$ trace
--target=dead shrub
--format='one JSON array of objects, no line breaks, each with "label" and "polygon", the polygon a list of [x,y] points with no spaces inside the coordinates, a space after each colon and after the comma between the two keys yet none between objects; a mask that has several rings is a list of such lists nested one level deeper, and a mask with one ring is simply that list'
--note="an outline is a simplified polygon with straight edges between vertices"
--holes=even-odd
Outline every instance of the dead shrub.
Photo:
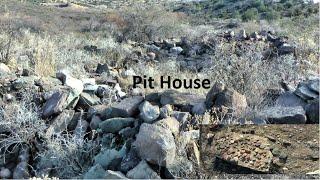
[{"label": "dead shrub", "polygon": [[180,31],[180,26],[186,19],[184,15],[180,13],[169,12],[164,9],[157,6],[153,7],[149,6],[145,8],[138,5],[134,5],[136,6],[126,8],[120,12],[120,17],[115,18],[116,22],[120,24],[120,29],[124,38],[140,42],[144,42],[152,40],[155,40],[159,38],[164,38],[173,37],[176,33]]}]

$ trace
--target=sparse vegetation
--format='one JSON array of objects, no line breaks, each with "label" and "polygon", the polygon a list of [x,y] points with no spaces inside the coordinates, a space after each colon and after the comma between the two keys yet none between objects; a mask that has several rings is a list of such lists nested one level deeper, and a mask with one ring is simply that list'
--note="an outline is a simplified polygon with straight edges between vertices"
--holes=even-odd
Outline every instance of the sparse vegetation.
[{"label": "sparse vegetation", "polygon": [[[118,9],[111,6],[109,1],[73,1],[63,8],[50,5],[39,5],[43,2],[37,0],[15,1],[5,0],[0,2],[0,159],[9,159],[0,163],[0,178],[56,177],[61,178],[83,178],[90,171],[98,172],[108,170],[123,172],[113,178],[129,172],[121,164],[131,151],[140,127],[146,121],[140,113],[152,113],[143,111],[139,104],[147,98],[154,110],[157,117],[147,124],[159,131],[161,142],[164,134],[176,141],[185,139],[179,133],[199,131],[199,125],[206,120],[211,124],[253,124],[256,119],[262,119],[259,113],[275,104],[275,99],[270,100],[268,95],[274,93],[276,98],[282,94],[285,85],[294,87],[287,91],[304,102],[305,108],[311,106],[320,93],[306,99],[292,92],[300,86],[313,89],[313,82],[305,81],[310,77],[319,76],[319,27],[318,6],[310,2],[283,0],[275,3],[267,0],[210,0],[184,3],[170,2],[156,3],[128,2],[127,6]],[[221,82],[225,87],[214,94],[211,100],[215,105],[208,105],[208,89],[178,89],[178,98],[173,100],[168,108],[162,99],[167,89],[161,89],[158,81],[161,76],[169,76],[179,79],[209,79],[212,83]],[[152,77],[156,80],[154,88],[132,88],[132,75]],[[192,162],[197,171],[186,173],[189,169],[185,167],[179,173],[191,176],[181,178],[204,178],[195,154],[190,159],[188,151],[183,159]],[[162,172],[168,169],[149,162],[151,175],[146,177],[170,177]],[[300,114],[289,114],[292,120],[300,116],[305,123],[316,123],[307,111]],[[17,163],[27,162],[27,174],[15,174]],[[168,117],[174,118],[173,124],[159,126],[155,123]],[[58,125],[59,133],[47,129],[60,119],[64,121]],[[25,149],[29,150],[29,159],[20,160],[17,156],[23,154]],[[112,107],[118,103],[127,102],[129,107]],[[3,176],[2,172],[3,168],[11,171],[10,177]],[[45,106],[52,111],[47,117],[43,117]],[[224,102],[218,107],[218,95],[228,103]],[[176,117],[178,121],[178,134],[174,133]],[[245,106],[244,111],[234,108],[237,104]],[[71,117],[59,115],[67,111],[72,112]],[[101,122],[106,122],[109,127],[102,130]],[[55,74],[61,69],[69,72],[64,74]],[[105,158],[100,166],[98,157]],[[177,144],[179,151],[186,149]],[[198,139],[191,139],[195,142],[197,148]],[[80,137],[76,132],[83,131]],[[264,122],[271,123],[267,117]],[[50,3],[59,1],[44,1]],[[128,169],[132,170],[138,164]],[[137,158],[140,163],[140,154]]]}]

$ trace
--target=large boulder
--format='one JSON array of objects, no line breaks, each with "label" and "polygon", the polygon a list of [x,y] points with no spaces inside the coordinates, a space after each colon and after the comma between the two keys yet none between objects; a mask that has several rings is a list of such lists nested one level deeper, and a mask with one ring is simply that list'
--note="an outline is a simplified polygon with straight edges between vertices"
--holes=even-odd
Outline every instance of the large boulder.
[{"label": "large boulder", "polygon": [[239,93],[232,89],[225,89],[223,92],[218,94],[216,100],[214,104],[214,106],[219,107],[227,107],[233,111],[233,115],[237,116],[246,111],[247,107],[247,103],[246,98],[245,96]]},{"label": "large boulder", "polygon": [[144,159],[149,162],[155,164],[162,166],[166,166],[171,164],[174,162],[176,147],[175,143],[174,138],[171,131],[157,125],[151,124],[143,123],[140,128],[140,130],[136,137],[136,141],[133,144],[134,147],[136,147],[138,153],[142,159]]},{"label": "large boulder", "polygon": [[262,110],[259,114],[259,115],[261,118],[265,118],[268,122],[276,124],[305,124],[307,119],[305,114],[305,110],[300,106],[291,107],[275,106],[276,107],[272,107]]},{"label": "large boulder", "polygon": [[108,117],[131,117],[137,115],[139,112],[139,106],[141,102],[142,102],[144,98],[141,96],[136,96],[128,98],[127,98],[121,101],[121,102],[111,106],[107,111],[106,113]]},{"label": "large boulder", "polygon": [[160,113],[160,110],[158,106],[157,105],[153,105],[147,101],[145,101],[141,104],[140,104],[139,108],[140,112],[140,117],[145,121],[143,122],[149,123],[153,122],[155,120],[159,117]]},{"label": "large boulder", "polygon": [[281,94],[277,99],[275,104],[279,106],[290,107],[300,106],[304,107],[306,104],[303,100],[293,93],[289,92],[284,92],[286,93]]},{"label": "large boulder", "polygon": [[122,129],[126,127],[132,126],[134,123],[135,119],[133,118],[112,118],[104,121],[99,124],[99,128],[105,133],[116,133]]},{"label": "large boulder", "polygon": [[159,175],[154,171],[151,168],[147,163],[146,161],[142,160],[136,167],[132,169],[127,173],[127,177],[131,179],[161,179]]},{"label": "large boulder", "polygon": [[233,115],[237,116],[243,113],[247,108],[247,103],[246,98],[245,96],[230,88],[226,88],[224,84],[217,81],[207,94],[205,103],[207,107],[207,108],[216,107],[220,108],[225,107],[233,111]]}]

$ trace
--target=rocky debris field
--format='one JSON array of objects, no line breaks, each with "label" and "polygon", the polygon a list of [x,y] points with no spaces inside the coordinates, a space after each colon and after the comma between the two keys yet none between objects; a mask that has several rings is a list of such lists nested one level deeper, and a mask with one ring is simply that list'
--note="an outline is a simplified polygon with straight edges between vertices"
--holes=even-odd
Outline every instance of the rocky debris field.
[{"label": "rocky debris field", "polygon": [[[128,40],[121,36],[118,37],[118,42],[122,43],[126,42],[132,48],[132,52],[125,60],[123,66],[128,68],[135,64],[148,64],[146,65],[161,63],[166,61],[169,59],[175,59],[180,67],[181,71],[189,71],[198,73],[203,71],[209,67],[213,67],[212,59],[210,59],[210,55],[218,54],[220,52],[216,52],[216,48],[224,44],[234,45],[234,54],[239,57],[246,56],[249,51],[260,51],[259,47],[263,47],[262,51],[263,59],[267,60],[271,60],[277,57],[287,55],[296,55],[297,48],[295,46],[286,36],[278,36],[272,31],[266,31],[254,32],[249,35],[244,28],[238,32],[228,31],[214,35],[214,38],[204,37],[198,40],[192,40],[188,37],[165,39],[155,41],[151,41],[147,43],[141,43]],[[84,50],[94,54],[98,54],[102,55],[108,52],[107,49],[101,48],[93,44],[84,47]]]},{"label": "rocky debris field", "polygon": [[[163,178],[197,178],[221,176],[220,172],[230,165],[236,173],[249,172],[280,174],[298,173],[303,175],[315,170],[318,159],[317,125],[266,125],[270,124],[319,124],[319,77],[312,77],[300,82],[296,88],[286,81],[281,82],[282,89],[265,95],[265,99],[269,105],[250,118],[245,115],[252,110],[245,96],[220,82],[214,84],[205,96],[191,93],[183,93],[173,90],[167,90],[160,92],[147,93],[141,88],[132,88],[128,91],[120,85],[125,78],[129,82],[136,73],[131,68],[121,69],[112,64],[97,64],[95,69],[88,69],[89,78],[77,79],[68,70],[59,70],[54,77],[38,77],[29,69],[19,69],[15,71],[4,64],[0,64],[0,79],[1,135],[1,178],[26,178],[36,176],[55,175],[55,164],[40,164],[41,160],[34,160],[38,153],[46,149],[46,144],[41,144],[41,133],[49,140],[58,136],[73,134],[78,145],[90,141],[99,145],[88,160],[92,166],[79,172],[77,177],[90,178],[146,178],[150,179]],[[132,59],[124,62],[124,66],[130,67],[130,63],[157,63],[164,58],[175,56],[183,68],[201,71],[205,65],[203,57],[210,53],[216,41],[209,41],[193,44],[182,38],[151,42],[147,44],[129,43],[134,48],[148,50],[146,51],[133,51]],[[6,123],[6,113],[13,104],[25,101],[25,97],[40,110],[36,111],[46,126],[36,135],[33,143],[23,142],[18,145],[6,138],[15,136],[15,130],[11,124]],[[248,43],[264,42],[269,44],[268,56],[295,53],[295,48],[289,44],[285,38],[274,36],[272,32],[263,32],[247,35],[244,30],[236,36],[234,32],[225,32],[219,40],[229,43],[235,42]],[[205,131],[200,133],[200,126],[206,124],[254,124],[259,126],[230,127],[227,131],[210,132]],[[93,45],[88,45],[83,48],[90,53],[105,54],[105,50]],[[204,166],[209,168],[214,167],[214,171],[202,169],[202,160],[200,156],[205,157]],[[204,145],[208,140],[199,139],[200,135],[210,139],[209,146]],[[211,163],[222,162],[215,166]],[[304,153],[305,157],[297,157]]]},{"label": "rocky debris field", "polygon": [[[244,172],[251,171],[262,173],[300,173],[304,174],[315,170],[319,161],[318,153],[319,149],[317,125],[265,125],[269,124],[319,124],[319,79],[312,79],[300,83],[296,89],[285,83],[283,90],[276,94],[272,94],[274,105],[267,109],[263,110],[253,119],[243,120],[243,114],[250,109],[245,96],[219,82],[215,83],[206,96],[189,93],[182,93],[172,90],[145,94],[139,87],[127,93],[123,91],[116,79],[104,78],[103,74],[119,73],[105,64],[98,64],[91,78],[83,79],[74,78],[67,70],[59,70],[54,77],[45,78],[36,76],[26,69],[19,72],[12,72],[6,65],[1,64],[0,92],[2,97],[0,104],[2,110],[1,137],[3,143],[8,143],[4,138],[13,136],[15,131],[10,124],[2,123],[7,120],[5,114],[8,106],[23,100],[26,93],[32,103],[39,107],[39,115],[45,123],[44,133],[48,139],[70,133],[74,134],[79,144],[90,140],[100,145],[92,159],[88,159],[92,166],[78,177],[91,178],[146,178],[150,179],[161,178],[195,178],[208,177],[208,171],[202,171],[201,153],[208,157],[204,159],[210,163],[213,157],[237,167],[246,168]],[[41,136],[36,136],[35,142],[30,144],[25,142],[16,147],[14,142],[5,149],[1,149],[1,178],[26,178],[34,176],[54,175],[54,165],[41,165],[30,157],[35,157],[47,144],[41,144]],[[201,131],[202,136],[209,139],[201,140],[199,126],[207,123],[220,124],[257,124],[265,126],[238,126],[227,128],[227,132],[223,131],[213,132]],[[134,72],[126,69],[120,76],[131,77]],[[175,45],[171,45],[171,53],[181,53]],[[212,172],[218,172],[224,168],[219,166]],[[215,145],[204,146],[208,140]],[[8,149],[14,150],[8,154]]]},{"label": "rocky debris field", "polygon": [[282,174],[282,178],[309,178],[307,179],[319,178],[317,174],[319,163],[319,133],[317,125],[277,125],[255,126],[251,125],[241,126],[231,126],[205,125],[201,127],[200,144],[201,157],[203,161],[203,168],[208,172],[207,177],[214,178],[224,178],[228,177],[246,178],[250,178],[254,177],[259,178],[275,178]]}]

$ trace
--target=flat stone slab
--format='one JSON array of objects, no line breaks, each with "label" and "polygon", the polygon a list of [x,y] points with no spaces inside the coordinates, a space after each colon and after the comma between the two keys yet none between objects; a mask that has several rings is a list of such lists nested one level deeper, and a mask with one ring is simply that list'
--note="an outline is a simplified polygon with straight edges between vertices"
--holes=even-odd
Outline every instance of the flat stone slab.
[{"label": "flat stone slab", "polygon": [[231,163],[257,171],[264,172],[269,172],[273,156],[269,148],[268,140],[269,139],[254,135],[241,134],[235,133],[218,133],[215,137],[213,142],[215,142],[215,151],[216,157],[221,158],[221,159]]},{"label": "flat stone slab", "polygon": [[261,118],[265,118],[268,122],[276,124],[305,124],[307,120],[305,111],[302,106],[288,107],[278,106],[274,106],[276,107],[272,107],[262,110],[259,114],[259,115]]},{"label": "flat stone slab", "polygon": [[319,98],[319,95],[315,92],[313,90],[309,89],[308,85],[302,84],[301,83],[294,93],[303,99],[308,100],[315,99]]},{"label": "flat stone slab", "polygon": [[177,91],[171,90],[169,90],[162,93],[160,101],[162,105],[166,105],[169,104],[178,106],[182,106],[195,105],[195,104],[203,102],[205,98],[198,95],[187,93],[181,93]]},{"label": "flat stone slab", "polygon": [[137,115],[139,112],[139,106],[142,102],[145,99],[141,96],[136,96],[128,98],[127,98],[118,103],[119,104],[112,105],[108,113],[107,111],[108,117],[131,117]]}]

